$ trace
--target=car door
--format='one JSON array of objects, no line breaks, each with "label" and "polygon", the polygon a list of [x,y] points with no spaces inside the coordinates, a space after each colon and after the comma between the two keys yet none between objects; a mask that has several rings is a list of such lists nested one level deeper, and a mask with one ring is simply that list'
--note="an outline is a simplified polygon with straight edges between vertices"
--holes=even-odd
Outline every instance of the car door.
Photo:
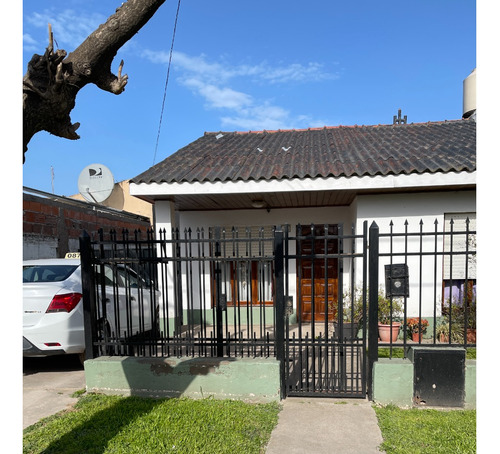
[{"label": "car door", "polygon": [[127,298],[130,302],[131,320],[131,324],[133,332],[143,332],[151,329],[152,325],[151,290],[149,283],[142,277],[137,274],[134,270],[129,267],[123,266],[119,266],[118,270]]}]

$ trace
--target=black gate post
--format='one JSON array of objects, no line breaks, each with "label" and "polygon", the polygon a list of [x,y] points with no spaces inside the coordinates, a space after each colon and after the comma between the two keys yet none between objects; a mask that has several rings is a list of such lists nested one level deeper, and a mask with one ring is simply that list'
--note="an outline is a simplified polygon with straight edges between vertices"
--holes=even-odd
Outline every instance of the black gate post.
[{"label": "black gate post", "polygon": [[373,365],[378,359],[378,296],[379,274],[379,226],[374,222],[370,225],[369,234],[369,295],[368,324],[368,396],[369,400],[373,400]]},{"label": "black gate post", "polygon": [[222,301],[221,262],[219,258],[221,255],[221,228],[216,226],[214,230],[215,248],[214,252],[215,260],[215,287],[216,293],[215,297],[216,311],[216,349],[217,357],[223,357],[223,352],[224,348],[223,341],[223,320]]},{"label": "black gate post", "polygon": [[79,239],[80,243],[81,276],[82,280],[82,292],[84,320],[85,354],[85,359],[92,359],[98,356],[97,346],[95,346],[93,342],[97,337],[96,312],[96,305],[94,287],[94,282],[92,270],[92,262],[91,241],[90,237],[85,230]]},{"label": "black gate post", "polygon": [[278,226],[275,231],[274,239],[275,271],[275,283],[276,287],[275,292],[276,329],[275,341],[276,357],[280,364],[280,398],[283,399],[286,397],[286,389],[287,383],[285,365],[285,309],[284,286],[284,263],[283,240],[283,230],[282,226]]}]

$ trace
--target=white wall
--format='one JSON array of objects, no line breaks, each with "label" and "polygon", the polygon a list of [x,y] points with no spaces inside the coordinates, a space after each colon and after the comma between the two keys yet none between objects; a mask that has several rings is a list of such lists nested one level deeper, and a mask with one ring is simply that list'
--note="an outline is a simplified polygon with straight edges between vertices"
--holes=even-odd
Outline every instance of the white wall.
[{"label": "white wall", "polygon": [[354,210],[350,207],[322,207],[320,208],[273,209],[268,212],[264,209],[220,211],[194,212],[183,212],[179,213],[179,227],[182,229],[189,227],[201,227],[205,228],[215,226],[236,226],[259,225],[280,225],[289,224],[294,227],[298,223],[305,225],[313,223],[316,224],[323,224],[327,223],[332,224],[344,223],[346,227],[351,225],[355,221],[354,214]]},{"label": "white wall", "polygon": [[[444,232],[444,213],[459,213],[476,212],[476,191],[451,191],[444,192],[390,195],[359,196],[357,200],[357,229],[361,228],[363,221],[368,220],[369,227],[374,220],[379,228],[380,233],[389,233],[391,220],[393,224],[393,231],[403,233],[405,229],[405,222],[408,221],[408,232],[420,232],[420,221],[423,221],[423,232],[434,232],[436,219],[438,223],[437,232]],[[443,266],[441,256],[435,264],[433,255],[421,259],[417,257],[408,257],[408,261],[410,281],[410,297],[408,302],[408,316],[418,316],[420,304],[423,316],[433,316],[434,297],[439,304],[442,299],[441,285],[443,274]],[[434,238],[425,236],[421,247],[425,253],[435,250]],[[385,290],[385,283],[384,264],[390,264],[389,258],[380,259],[379,283]],[[407,246],[409,252],[418,252],[421,248],[419,237],[413,237],[408,241]],[[402,238],[393,242],[393,251],[404,251],[405,244]],[[389,239],[381,239],[379,248],[381,253],[390,251]],[[437,245],[438,251],[443,251],[443,237],[439,236]],[[405,263],[405,257],[394,258],[393,263]],[[435,290],[435,281],[439,287]]]},{"label": "white wall", "polygon": [[23,239],[23,260],[29,260],[43,258],[57,258],[58,239],[50,237],[42,237],[38,235],[34,235],[24,234]]},{"label": "white wall", "polygon": [[[209,237],[207,228],[217,226],[234,227],[255,226],[278,226],[287,224],[291,226],[291,235],[295,236],[295,225],[300,224],[304,225],[317,224],[344,224],[344,233],[350,233],[355,220],[355,205],[346,207],[299,208],[295,209],[271,209],[269,212],[265,209],[195,212],[183,212],[177,213],[178,225],[182,232],[185,228],[191,228],[194,232],[198,228],[205,228],[205,237]],[[289,262],[289,295],[293,296],[294,306],[297,301],[296,290],[296,264],[294,259]],[[199,287],[203,281],[205,289],[209,292],[210,286],[208,275],[204,281],[194,275],[193,286],[193,295],[198,295]],[[348,283],[350,274],[350,264],[345,263],[344,282]],[[295,241],[289,245],[291,254],[295,254]],[[344,250],[348,251],[350,247],[347,243]]]}]

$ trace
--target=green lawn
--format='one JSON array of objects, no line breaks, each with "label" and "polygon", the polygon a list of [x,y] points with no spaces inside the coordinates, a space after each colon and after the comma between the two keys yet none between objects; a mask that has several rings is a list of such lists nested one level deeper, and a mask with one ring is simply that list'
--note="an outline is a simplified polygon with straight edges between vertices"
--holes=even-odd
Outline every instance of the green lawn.
[{"label": "green lawn", "polygon": [[422,453],[445,454],[470,454],[476,452],[476,410],[453,410],[447,411],[428,409],[402,409],[392,406],[375,409],[384,441],[381,447],[389,454],[418,454]]},{"label": "green lawn", "polygon": [[181,399],[150,399],[134,397],[124,397],[91,394],[81,397],[74,410],[63,412],[45,419],[25,429],[23,439],[23,453],[95,454],[108,453],[213,453],[262,453],[277,422],[280,407],[278,403],[264,404],[249,404],[237,401],[208,399],[199,400]]},{"label": "green lawn", "polygon": [[[42,420],[24,430],[23,453],[97,454],[106,453],[126,454],[131,453],[145,454],[156,453],[224,453],[241,454],[263,453],[271,433],[277,423],[280,405],[276,403],[264,404],[249,404],[238,401],[207,399],[200,400],[182,399],[154,399],[84,394],[72,411],[66,411]],[[476,452],[476,410],[441,411],[429,409],[402,409],[392,406],[375,408],[384,441],[382,448],[389,454],[449,453],[458,454]]]},{"label": "green lawn", "polygon": [[[404,349],[401,347],[393,347],[392,350],[388,347],[378,347],[378,354],[379,358],[404,358]],[[476,348],[466,348],[466,359],[476,359]],[[424,346],[426,345],[421,345]]]}]

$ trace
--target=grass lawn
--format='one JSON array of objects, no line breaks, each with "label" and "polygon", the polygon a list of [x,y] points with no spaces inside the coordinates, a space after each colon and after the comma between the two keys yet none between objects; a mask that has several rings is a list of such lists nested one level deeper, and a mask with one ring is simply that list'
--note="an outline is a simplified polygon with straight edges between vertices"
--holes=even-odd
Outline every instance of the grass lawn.
[{"label": "grass lawn", "polygon": [[[379,358],[391,358],[391,349],[388,347],[378,347],[378,354]],[[404,349],[401,347],[392,347],[392,358],[404,358]],[[476,359],[476,348],[466,348],[466,359]],[[427,345],[423,344],[422,346],[424,347]]]},{"label": "grass lawn", "polygon": [[384,441],[381,447],[388,454],[417,454],[421,453],[466,454],[476,453],[476,410],[453,410],[447,411],[428,409],[402,409],[392,406],[375,409]]},{"label": "grass lawn", "polygon": [[278,403],[264,404],[249,404],[238,401],[207,399],[200,400],[180,399],[154,399],[87,394],[81,397],[74,410],[63,412],[45,419],[25,429],[23,439],[23,453],[29,453],[94,454],[109,453],[234,453],[262,453],[273,429],[277,423],[280,407]]}]

